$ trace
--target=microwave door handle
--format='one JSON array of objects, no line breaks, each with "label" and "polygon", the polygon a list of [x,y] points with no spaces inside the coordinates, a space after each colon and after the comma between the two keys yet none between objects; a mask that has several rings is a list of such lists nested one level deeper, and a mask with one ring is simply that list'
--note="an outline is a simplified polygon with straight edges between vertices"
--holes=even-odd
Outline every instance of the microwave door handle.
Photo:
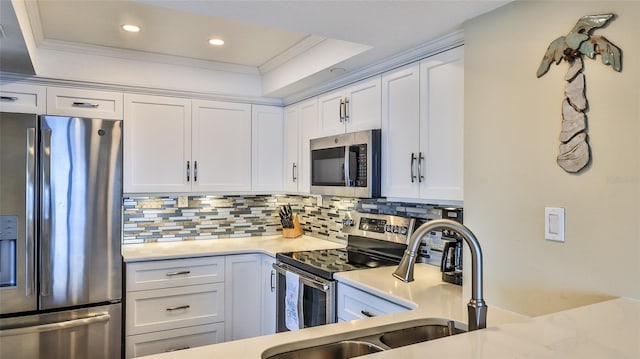
[{"label": "microwave door handle", "polygon": [[344,168],[345,187],[350,187],[351,178],[350,177],[350,168],[351,170],[350,161],[350,153],[349,146],[345,146]]}]

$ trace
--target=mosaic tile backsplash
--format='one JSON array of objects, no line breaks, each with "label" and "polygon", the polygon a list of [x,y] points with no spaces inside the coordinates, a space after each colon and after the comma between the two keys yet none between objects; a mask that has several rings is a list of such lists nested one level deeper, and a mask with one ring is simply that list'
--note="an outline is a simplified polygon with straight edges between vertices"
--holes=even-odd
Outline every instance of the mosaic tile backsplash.
[{"label": "mosaic tile backsplash", "polygon": [[354,210],[365,213],[382,213],[428,219],[442,218],[442,211],[433,205],[396,202],[389,202],[384,199],[362,199],[335,197],[323,197],[320,205],[317,197],[288,195],[257,195],[253,196],[188,196],[188,207],[178,208],[176,196],[156,197],[125,197],[123,203],[124,226],[123,231],[123,244],[148,242],[190,240],[275,235],[282,234],[278,213],[279,205],[290,204],[294,213],[298,214],[305,234],[342,243],[346,243],[346,237],[341,232],[342,220],[348,212]]}]

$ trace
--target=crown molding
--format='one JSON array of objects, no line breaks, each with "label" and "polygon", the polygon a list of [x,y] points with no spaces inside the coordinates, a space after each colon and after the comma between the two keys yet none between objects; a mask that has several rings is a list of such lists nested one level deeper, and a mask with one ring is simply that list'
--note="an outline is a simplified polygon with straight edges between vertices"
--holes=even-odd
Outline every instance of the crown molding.
[{"label": "crown molding", "polygon": [[220,101],[254,104],[259,105],[283,106],[282,99],[278,98],[243,96],[228,95],[197,91],[166,89],[148,87],[123,84],[114,84],[80,81],[59,79],[5,72],[0,72],[0,80],[2,83],[15,82],[43,86],[67,87],[71,88],[110,91],[138,94],[187,98],[192,99]]},{"label": "crown molding", "polygon": [[327,38],[313,35],[309,35],[289,48],[258,67],[259,71],[263,75],[281,66],[292,59],[308,51],[322,42]]},{"label": "crown molding", "polygon": [[28,15],[33,38],[37,47],[41,45],[44,39],[44,33],[42,27],[41,19],[38,6],[37,1],[33,0],[27,0],[23,1]]},{"label": "crown molding", "polygon": [[341,87],[346,86],[367,78],[379,75],[383,73],[408,64],[463,45],[464,43],[464,30],[459,30],[429,42],[371,64],[332,80],[296,93],[283,99],[285,106],[308,99],[317,95],[331,91]]}]

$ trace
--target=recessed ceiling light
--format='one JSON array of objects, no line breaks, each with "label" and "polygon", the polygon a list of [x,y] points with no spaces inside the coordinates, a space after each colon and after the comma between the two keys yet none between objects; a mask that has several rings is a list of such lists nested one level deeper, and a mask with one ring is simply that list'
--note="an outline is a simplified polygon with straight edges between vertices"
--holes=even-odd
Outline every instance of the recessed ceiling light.
[{"label": "recessed ceiling light", "polygon": [[141,30],[139,26],[130,24],[125,24],[121,26],[123,30],[127,31],[128,32],[138,32]]},{"label": "recessed ceiling light", "polygon": [[224,44],[224,41],[221,39],[217,38],[213,38],[209,40],[209,44],[216,46],[220,46]]}]

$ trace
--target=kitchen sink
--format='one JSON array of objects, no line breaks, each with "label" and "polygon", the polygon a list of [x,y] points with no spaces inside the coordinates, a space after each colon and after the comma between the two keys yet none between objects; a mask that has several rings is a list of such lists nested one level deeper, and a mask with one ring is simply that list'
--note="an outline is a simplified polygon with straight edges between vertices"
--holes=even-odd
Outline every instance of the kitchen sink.
[{"label": "kitchen sink", "polygon": [[268,349],[262,355],[262,359],[294,359],[298,358],[311,359],[347,359],[422,342],[441,338],[466,332],[467,326],[461,323],[439,318],[426,318],[355,331],[341,334],[339,338],[337,336],[323,337],[310,340],[290,343]]},{"label": "kitchen sink", "polygon": [[385,349],[371,343],[360,341],[345,340],[338,342],[312,347],[290,351],[274,355],[269,357],[271,359],[325,359],[329,358],[334,359],[346,359],[379,352]]}]

